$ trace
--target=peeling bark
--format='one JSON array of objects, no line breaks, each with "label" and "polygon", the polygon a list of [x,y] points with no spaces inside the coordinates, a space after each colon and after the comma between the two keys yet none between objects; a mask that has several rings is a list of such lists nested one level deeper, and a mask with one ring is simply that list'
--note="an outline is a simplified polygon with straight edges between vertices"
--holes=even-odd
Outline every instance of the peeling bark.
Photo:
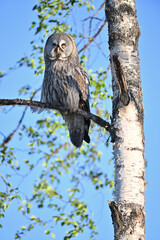
[{"label": "peeling bark", "polygon": [[[145,224],[144,197],[145,186],[144,179],[145,172],[144,165],[144,147],[143,118],[144,112],[143,110],[141,82],[139,66],[138,41],[140,35],[140,31],[137,19],[135,4],[135,0],[125,0],[121,1],[117,0],[106,0],[106,5],[105,10],[108,23],[109,43],[112,78],[113,99],[112,126],[116,133],[115,141],[113,146],[115,162],[115,198],[113,202],[109,202],[114,228],[114,239],[137,240],[145,240]],[[119,62],[115,65],[115,55]]]}]

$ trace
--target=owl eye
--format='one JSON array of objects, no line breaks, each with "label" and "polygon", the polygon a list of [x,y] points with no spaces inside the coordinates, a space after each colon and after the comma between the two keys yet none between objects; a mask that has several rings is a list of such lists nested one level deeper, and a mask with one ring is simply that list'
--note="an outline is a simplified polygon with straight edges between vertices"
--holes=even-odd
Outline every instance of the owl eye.
[{"label": "owl eye", "polygon": [[61,45],[62,49],[66,48],[66,44],[64,43]]},{"label": "owl eye", "polygon": [[53,42],[52,45],[53,49],[54,48],[56,47],[56,43]]}]

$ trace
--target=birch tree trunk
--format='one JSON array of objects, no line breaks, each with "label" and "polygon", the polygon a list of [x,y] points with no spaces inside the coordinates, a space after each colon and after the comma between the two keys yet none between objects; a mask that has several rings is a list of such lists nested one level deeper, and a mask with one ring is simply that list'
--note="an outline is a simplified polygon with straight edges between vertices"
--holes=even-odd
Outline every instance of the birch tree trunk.
[{"label": "birch tree trunk", "polygon": [[143,115],[142,92],[139,66],[138,41],[140,35],[140,31],[137,19],[135,4],[135,0],[106,0],[106,6],[105,10],[108,23],[109,41],[110,56],[112,76],[113,100],[113,112],[112,125],[116,134],[113,145],[115,164],[115,197],[114,201],[109,203],[112,215],[112,219],[114,227],[114,239],[133,240],[145,240],[145,222],[144,199],[145,184],[144,179],[145,171],[144,167],[145,163],[144,158],[144,145],[143,122]]}]

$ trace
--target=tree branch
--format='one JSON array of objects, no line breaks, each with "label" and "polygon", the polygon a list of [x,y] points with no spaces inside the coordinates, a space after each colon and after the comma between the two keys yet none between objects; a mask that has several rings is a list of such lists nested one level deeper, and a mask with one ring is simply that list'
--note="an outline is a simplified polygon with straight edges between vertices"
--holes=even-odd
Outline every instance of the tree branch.
[{"label": "tree branch", "polygon": [[[68,112],[69,114],[70,110],[66,110],[66,108],[62,106],[58,105],[52,105],[48,103],[43,103],[38,101],[34,101],[22,99],[18,99],[19,98],[15,99],[0,99],[0,105],[2,106],[7,105],[5,106],[14,105],[25,105],[31,107],[35,107],[45,109],[45,108],[50,109],[54,109],[62,112],[67,114]],[[82,116],[86,119],[90,119],[98,125],[104,128],[110,133],[112,142],[115,137],[115,135],[114,131],[111,126],[110,123],[104,120],[98,116],[95,115],[91,113],[85,111],[81,109],[77,109],[76,113]]]},{"label": "tree branch", "polygon": [[101,26],[94,36],[89,38],[89,40],[87,44],[85,44],[83,48],[78,51],[78,53],[80,53],[88,47],[94,40],[99,34],[103,29],[104,27],[107,23],[106,20]]},{"label": "tree branch", "polygon": [[13,132],[8,135],[9,136],[5,138],[2,144],[2,145],[6,145],[9,141],[11,141],[15,133],[16,133],[20,126],[24,118],[27,108],[27,106],[26,106],[19,121],[17,126],[13,131]]},{"label": "tree branch", "polygon": [[[9,141],[11,141],[14,135],[18,130],[25,116],[27,110],[27,106],[26,106],[19,121],[17,127],[7,136],[9,137],[5,137],[4,140],[2,144],[2,145],[6,146],[4,145],[8,144]],[[41,88],[39,88],[35,90],[32,95],[30,99],[31,101],[33,99],[36,94]]]}]

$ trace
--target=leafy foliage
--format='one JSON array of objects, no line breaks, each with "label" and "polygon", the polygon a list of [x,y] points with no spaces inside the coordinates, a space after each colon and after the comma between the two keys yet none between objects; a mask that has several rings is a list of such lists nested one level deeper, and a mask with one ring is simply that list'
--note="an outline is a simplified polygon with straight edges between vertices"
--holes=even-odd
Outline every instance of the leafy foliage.
[{"label": "leafy foliage", "polygon": [[[22,239],[24,234],[30,231],[37,225],[45,227],[44,235],[55,238],[54,227],[57,225],[63,226],[66,230],[64,238],[66,240],[75,237],[86,229],[90,229],[90,239],[95,239],[97,232],[96,226],[93,218],[92,213],[89,209],[89,205],[85,200],[85,190],[86,184],[89,189],[93,186],[95,190],[99,191],[106,186],[113,187],[114,182],[108,179],[106,172],[101,164],[102,151],[99,148],[102,141],[105,146],[106,134],[107,133],[92,125],[90,132],[93,142],[89,145],[85,144],[79,149],[75,149],[68,140],[68,134],[61,118],[60,114],[55,111],[45,111],[42,118],[40,115],[35,123],[27,121],[22,123],[20,121],[13,135],[18,131],[18,135],[15,146],[13,141],[6,144],[3,141],[0,148],[0,164],[9,170],[5,171],[12,173],[5,176],[0,175],[6,189],[0,193],[0,207],[1,211],[0,218],[3,218],[6,210],[12,201],[17,201],[18,209],[27,220],[28,224],[22,225],[15,235],[15,239]],[[23,57],[17,62],[16,66],[21,67],[25,65],[33,70],[36,76],[43,73],[44,69],[44,61],[43,57],[44,39],[53,32],[69,32],[77,42],[77,38],[81,39],[77,45],[83,48],[86,38],[90,46],[95,44],[90,44],[90,36],[97,30],[95,30],[104,20],[99,17],[99,12],[103,10],[102,8],[97,9],[90,0],[85,1],[79,0],[68,0],[64,1],[56,0],[39,1],[33,8],[37,16],[37,21],[32,22],[30,29],[35,31],[35,39],[31,41],[32,51],[31,55]],[[108,70],[99,69],[91,70],[86,67],[87,60],[87,55],[84,51],[80,57],[81,65],[85,68],[88,73],[90,82],[91,102],[92,111],[101,116],[108,119],[110,115],[106,108],[105,103],[111,96],[108,83],[106,81]],[[83,21],[83,25],[88,21],[87,25],[88,31],[88,39],[82,30],[78,29],[79,33],[73,35],[74,29],[74,25],[70,19],[73,12],[77,7],[80,12],[82,8],[86,15],[91,15]],[[38,174],[33,183],[33,194],[22,194],[23,183],[25,179],[29,179],[32,174],[38,168]],[[25,85],[19,90],[19,94],[31,98],[35,97],[38,91],[32,86]],[[35,207],[43,212],[43,209],[48,212],[48,216],[45,220],[42,216],[34,214]],[[5,73],[1,72],[0,77],[5,76]],[[15,183],[15,176],[20,180]],[[32,187],[30,183],[30,192],[32,191]],[[96,24],[92,23],[96,20]],[[102,136],[100,143],[100,136]]]}]

